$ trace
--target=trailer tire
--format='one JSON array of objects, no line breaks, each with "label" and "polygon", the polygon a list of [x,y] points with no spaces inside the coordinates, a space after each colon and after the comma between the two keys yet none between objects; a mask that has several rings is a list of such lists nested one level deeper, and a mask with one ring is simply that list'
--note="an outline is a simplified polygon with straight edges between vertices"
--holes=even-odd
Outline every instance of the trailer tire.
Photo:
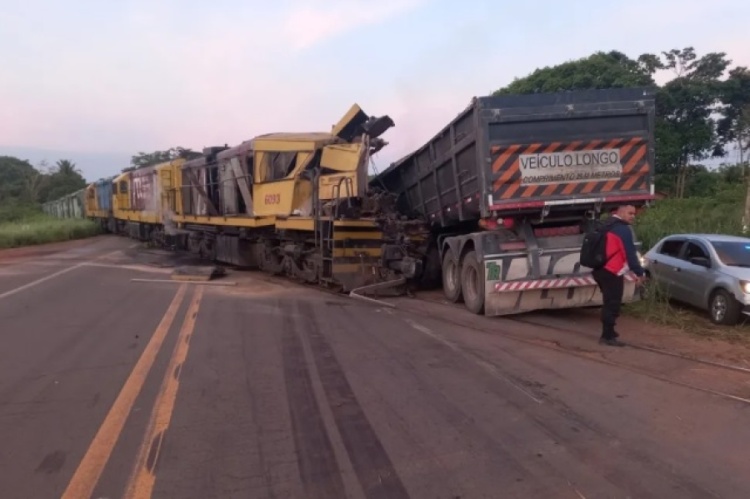
[{"label": "trailer tire", "polygon": [[473,313],[480,315],[484,313],[485,285],[484,274],[481,263],[478,261],[475,250],[470,250],[464,256],[462,260],[461,271],[461,280],[464,302],[467,309]]},{"label": "trailer tire", "polygon": [[443,290],[446,297],[450,302],[457,303],[462,299],[461,278],[461,269],[454,252],[447,249],[444,255],[442,265],[442,274]]}]

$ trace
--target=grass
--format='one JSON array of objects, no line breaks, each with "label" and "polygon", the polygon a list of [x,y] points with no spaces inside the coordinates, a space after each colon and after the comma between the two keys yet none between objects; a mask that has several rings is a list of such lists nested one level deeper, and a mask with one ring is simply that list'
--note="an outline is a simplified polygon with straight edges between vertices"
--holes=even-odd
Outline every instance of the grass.
[{"label": "grass", "polygon": [[[727,186],[712,198],[695,197],[684,199],[668,199],[657,202],[638,217],[634,228],[638,238],[642,243],[642,253],[646,252],[664,236],[679,233],[718,233],[732,235],[742,235],[742,216],[744,207],[745,187],[741,184],[733,184]],[[730,341],[750,342],[750,335],[743,324],[734,327],[716,326],[709,322],[707,312],[696,310],[671,303],[665,294],[653,284],[649,283],[643,300],[624,306],[624,312],[650,323],[673,327],[697,335],[724,339]]]},{"label": "grass", "polygon": [[59,219],[38,213],[33,213],[14,221],[0,221],[0,249],[28,246],[86,238],[100,233],[100,226],[92,221],[81,219]]},{"label": "grass", "polygon": [[647,283],[645,296],[642,300],[632,303],[623,306],[623,312],[627,314],[652,324],[674,328],[698,337],[717,339],[750,345],[750,336],[747,325],[742,320],[737,326],[721,326],[712,324],[708,317],[708,312],[671,302],[663,291],[653,283]]},{"label": "grass", "polygon": [[637,219],[634,227],[637,235],[642,244],[643,252],[654,245],[660,238],[677,233],[719,233],[733,235],[742,235],[742,217],[744,206],[745,187],[739,183],[728,186],[712,198],[693,197],[684,199],[667,199],[656,202],[654,206],[645,210]]}]

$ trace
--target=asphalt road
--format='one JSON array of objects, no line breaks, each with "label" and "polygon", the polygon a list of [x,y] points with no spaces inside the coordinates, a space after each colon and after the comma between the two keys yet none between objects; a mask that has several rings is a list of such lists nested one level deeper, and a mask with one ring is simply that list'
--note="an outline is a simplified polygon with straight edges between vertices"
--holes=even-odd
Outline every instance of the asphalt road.
[{"label": "asphalt road", "polygon": [[566,353],[515,342],[426,315],[364,303],[295,286],[285,287],[248,274],[227,276],[236,287],[134,281],[130,279],[167,279],[169,269],[142,264],[160,261],[158,253],[136,253],[125,239],[102,238],[46,254],[0,259],[0,498],[337,498],[588,498],[611,497],[663,498],[750,497],[748,405]]}]

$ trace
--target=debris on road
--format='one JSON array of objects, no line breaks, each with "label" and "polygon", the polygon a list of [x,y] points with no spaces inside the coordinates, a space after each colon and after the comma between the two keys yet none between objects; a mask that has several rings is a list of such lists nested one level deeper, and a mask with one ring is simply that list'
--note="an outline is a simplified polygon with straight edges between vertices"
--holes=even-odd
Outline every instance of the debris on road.
[{"label": "debris on road", "polygon": [[185,265],[176,268],[171,275],[171,279],[177,281],[209,281],[216,277],[220,277],[226,275],[226,271],[223,267],[212,265],[207,266]]}]

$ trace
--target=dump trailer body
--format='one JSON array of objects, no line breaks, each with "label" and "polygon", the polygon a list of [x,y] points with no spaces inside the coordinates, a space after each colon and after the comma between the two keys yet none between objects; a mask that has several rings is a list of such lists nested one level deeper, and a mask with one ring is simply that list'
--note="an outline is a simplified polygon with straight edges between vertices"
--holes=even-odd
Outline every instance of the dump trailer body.
[{"label": "dump trailer body", "polygon": [[557,206],[559,211],[582,211],[586,204],[613,204],[627,199],[638,205],[653,198],[653,168],[654,90],[637,88],[473,98],[471,104],[426,144],[395,163],[370,182],[371,186],[383,188],[400,195],[399,208],[402,212],[421,217],[441,227],[449,227],[462,222],[538,210],[545,206]]},{"label": "dump trailer body", "polygon": [[[423,219],[432,227],[437,255],[431,268],[441,273],[444,292],[450,301],[463,301],[469,310],[487,315],[506,315],[542,309],[572,308],[601,305],[602,297],[589,269],[580,265],[579,256],[584,233],[597,223],[600,213],[623,202],[640,206],[653,199],[654,129],[654,93],[652,89],[636,88],[478,98],[426,144],[400,160],[370,182],[371,187],[383,188],[398,195],[398,210],[406,215]],[[634,274],[625,275],[624,303],[639,298]]]}]

